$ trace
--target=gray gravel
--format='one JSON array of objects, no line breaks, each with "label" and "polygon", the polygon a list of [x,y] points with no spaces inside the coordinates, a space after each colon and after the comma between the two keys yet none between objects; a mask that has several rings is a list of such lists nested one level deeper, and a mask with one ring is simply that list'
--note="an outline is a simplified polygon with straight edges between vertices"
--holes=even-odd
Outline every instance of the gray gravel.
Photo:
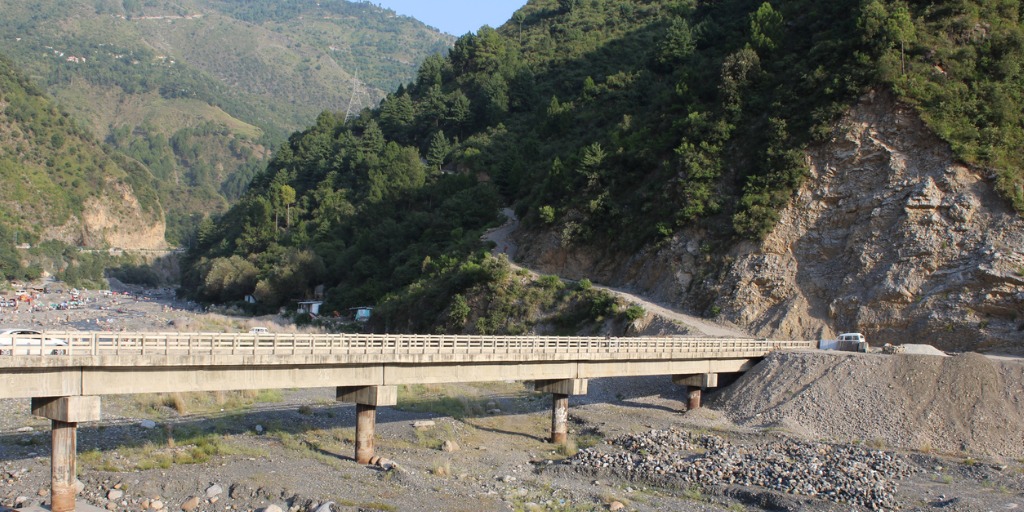
[{"label": "gray gravel", "polygon": [[703,487],[721,485],[759,486],[789,494],[803,495],[880,510],[900,508],[896,496],[897,481],[916,472],[915,467],[896,454],[852,446],[844,446],[788,440],[750,445],[734,445],[720,436],[670,429],[620,436],[610,443],[618,449],[611,451],[589,447],[563,463],[573,466],[611,470],[642,481],[668,476]]}]

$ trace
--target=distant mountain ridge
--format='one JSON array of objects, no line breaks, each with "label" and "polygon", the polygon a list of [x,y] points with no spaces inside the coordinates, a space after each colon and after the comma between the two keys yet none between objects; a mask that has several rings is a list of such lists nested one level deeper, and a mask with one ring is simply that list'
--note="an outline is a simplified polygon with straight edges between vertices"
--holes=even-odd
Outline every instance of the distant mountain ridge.
[{"label": "distant mountain ridge", "polygon": [[251,177],[265,166],[269,153],[293,131],[312,122],[321,111],[328,110],[354,115],[378,102],[389,91],[411,79],[419,62],[428,55],[445,51],[453,39],[414,20],[369,4],[340,1],[202,0],[49,0],[40,2],[11,2],[0,5],[0,48],[26,75],[49,91],[68,112],[87,124],[95,135],[151,168],[167,211],[169,243],[182,245],[203,215],[222,211],[241,194]]}]

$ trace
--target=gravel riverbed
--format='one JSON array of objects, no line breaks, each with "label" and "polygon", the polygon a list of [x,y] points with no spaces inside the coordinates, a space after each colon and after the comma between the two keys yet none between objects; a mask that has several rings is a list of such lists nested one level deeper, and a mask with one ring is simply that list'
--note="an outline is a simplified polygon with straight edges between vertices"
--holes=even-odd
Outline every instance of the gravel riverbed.
[{"label": "gravel riverbed", "polygon": [[[648,511],[791,510],[795,511],[930,510],[957,511],[1024,510],[1024,406],[1021,402],[1024,367],[1014,361],[994,361],[976,354],[943,357],[805,353],[774,354],[730,386],[706,392],[705,408],[686,412],[686,393],[667,377],[593,379],[587,395],[570,398],[571,439],[580,451],[549,445],[551,399],[515,382],[416,387],[402,390],[398,406],[379,410],[377,451],[388,463],[366,466],[353,462],[354,407],[334,402],[334,389],[286,390],[270,399],[235,404],[221,396],[224,406],[198,409],[199,397],[103,397],[103,422],[79,425],[81,501],[109,511],[255,511],[325,512],[329,510],[467,511],[508,510],[543,511],[626,510]],[[198,312],[165,296],[143,293],[129,297],[97,295],[89,308],[66,312],[6,315],[0,321],[5,327],[30,321],[51,329],[86,327],[143,330],[214,328],[244,330],[257,323],[281,329],[270,319],[237,319]],[[0,510],[45,505],[49,498],[49,424],[29,415],[28,400],[2,400],[0,406]]]}]

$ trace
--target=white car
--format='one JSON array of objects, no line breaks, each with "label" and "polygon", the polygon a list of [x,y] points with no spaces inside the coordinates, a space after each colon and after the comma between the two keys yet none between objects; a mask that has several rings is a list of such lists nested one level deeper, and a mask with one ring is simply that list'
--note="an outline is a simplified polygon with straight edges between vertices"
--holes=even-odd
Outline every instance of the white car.
[{"label": "white car", "polygon": [[66,353],[67,342],[62,339],[49,337],[40,331],[28,329],[5,329],[0,331],[0,354],[7,355],[25,355],[62,354]]}]

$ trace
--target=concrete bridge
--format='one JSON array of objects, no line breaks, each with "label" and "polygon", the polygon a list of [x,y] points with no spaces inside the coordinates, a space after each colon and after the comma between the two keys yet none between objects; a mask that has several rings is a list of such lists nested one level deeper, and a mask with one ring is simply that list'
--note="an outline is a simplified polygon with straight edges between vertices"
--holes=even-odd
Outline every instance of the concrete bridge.
[{"label": "concrete bridge", "polygon": [[533,382],[535,390],[553,394],[551,442],[563,443],[568,439],[568,396],[586,394],[588,378],[671,375],[675,384],[689,386],[690,408],[699,407],[701,389],[716,387],[719,373],[743,373],[771,351],[816,348],[816,342],[715,338],[669,337],[612,338],[533,336],[326,335],[278,334],[52,332],[41,335],[19,335],[13,346],[0,346],[11,355],[0,356],[0,398],[31,398],[32,414],[52,420],[51,499],[53,512],[74,511],[75,498],[77,423],[100,420],[100,395],[316,387],[335,387],[337,400],[357,405],[355,459],[365,465],[374,455],[376,407],[397,404],[397,385],[517,380]]}]

